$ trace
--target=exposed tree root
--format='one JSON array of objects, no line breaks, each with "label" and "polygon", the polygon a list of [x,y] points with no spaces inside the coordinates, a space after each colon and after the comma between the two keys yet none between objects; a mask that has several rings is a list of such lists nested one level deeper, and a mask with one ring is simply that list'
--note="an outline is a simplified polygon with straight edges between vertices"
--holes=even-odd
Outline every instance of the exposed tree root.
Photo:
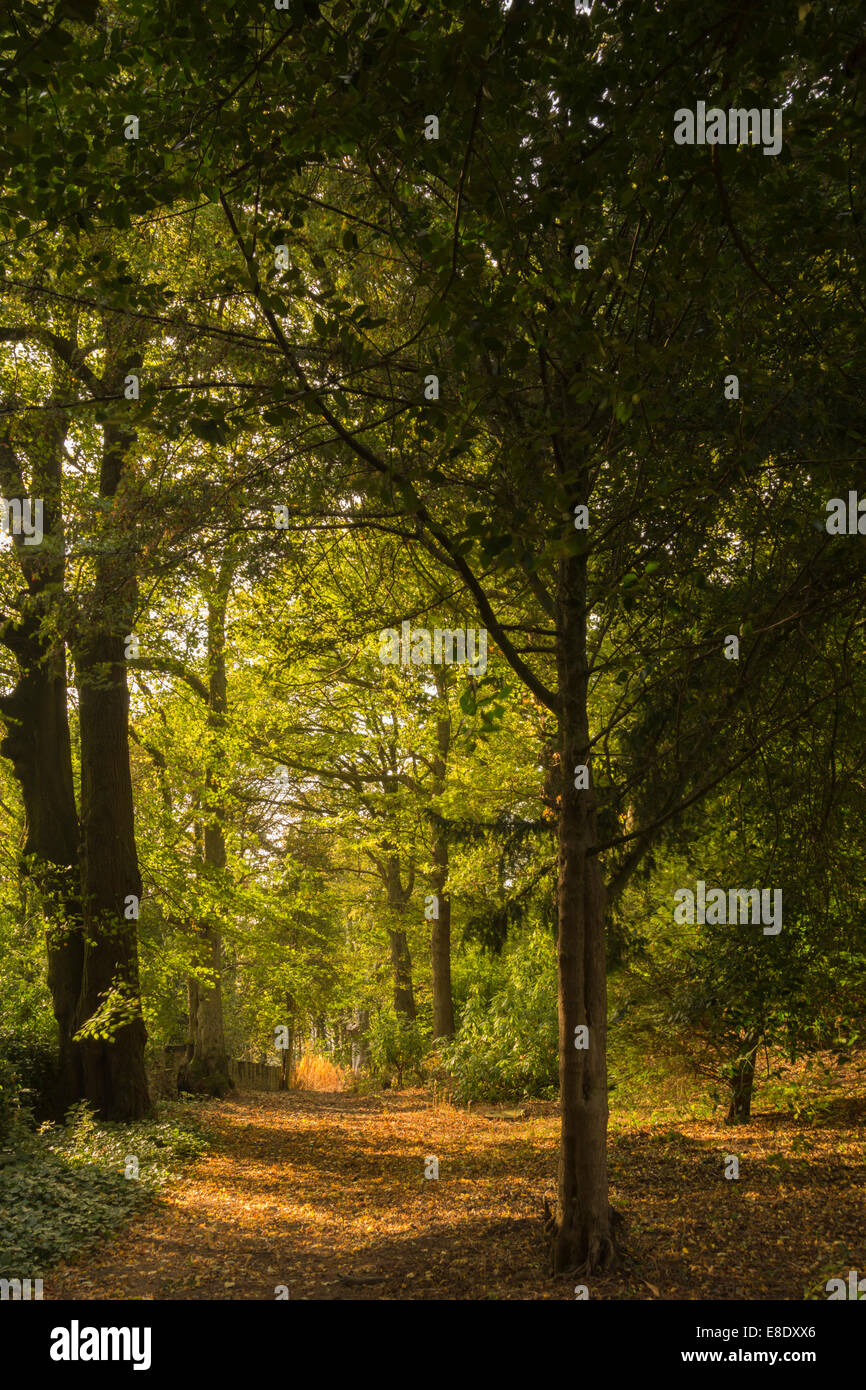
[{"label": "exposed tree root", "polygon": [[625,1253],[620,1240],[625,1225],[621,1213],[610,1207],[610,1234],[593,1235],[590,1239],[588,1249],[583,1259],[575,1259],[573,1255],[573,1240],[561,1240],[561,1229],[549,1200],[544,1198],[543,1230],[550,1244],[550,1256],[549,1271],[553,1277],[585,1277],[612,1272],[620,1267]]}]

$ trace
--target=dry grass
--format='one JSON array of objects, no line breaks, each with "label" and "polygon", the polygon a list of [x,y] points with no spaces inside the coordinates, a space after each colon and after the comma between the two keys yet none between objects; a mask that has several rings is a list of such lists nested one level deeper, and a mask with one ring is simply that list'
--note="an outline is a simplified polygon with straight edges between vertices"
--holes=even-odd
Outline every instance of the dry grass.
[{"label": "dry grass", "polygon": [[294,1071],[293,1080],[293,1087],[305,1091],[318,1091],[341,1092],[345,1087],[345,1075],[342,1069],[337,1066],[326,1056],[318,1052],[313,1051],[304,1054]]}]

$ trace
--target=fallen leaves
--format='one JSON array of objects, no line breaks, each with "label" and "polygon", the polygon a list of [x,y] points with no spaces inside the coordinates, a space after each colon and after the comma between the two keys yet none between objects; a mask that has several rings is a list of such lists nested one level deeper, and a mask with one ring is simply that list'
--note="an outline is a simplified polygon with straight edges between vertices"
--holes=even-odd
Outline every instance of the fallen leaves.
[{"label": "fallen leaves", "polygon": [[[558,1122],[552,1106],[522,1116],[491,1111],[490,1119],[442,1104],[432,1107],[425,1092],[415,1091],[373,1097],[336,1093],[239,1094],[198,1108],[211,1130],[212,1149],[158,1207],[136,1218],[98,1253],[57,1269],[44,1281],[46,1298],[274,1299],[276,1285],[287,1285],[291,1299],[496,1299],[573,1300],[573,1281],[548,1279],[541,1211],[555,1172]],[[802,1154],[802,1125],[785,1116],[760,1116],[741,1131],[698,1121],[634,1128],[612,1136],[613,1204],[627,1218],[624,1269],[588,1283],[592,1299],[800,1298],[841,1240],[863,1267],[861,1104],[836,1123],[810,1129],[808,1158]],[[724,1181],[722,1156],[734,1146],[740,1157],[740,1180]],[[440,1177],[424,1179],[427,1155],[438,1155]]]}]

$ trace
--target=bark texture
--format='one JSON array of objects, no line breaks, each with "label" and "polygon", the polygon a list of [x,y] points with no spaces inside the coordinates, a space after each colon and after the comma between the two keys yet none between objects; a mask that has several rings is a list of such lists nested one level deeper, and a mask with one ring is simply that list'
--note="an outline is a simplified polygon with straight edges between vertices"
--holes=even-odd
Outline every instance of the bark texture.
[{"label": "bark texture", "polygon": [[[81,985],[75,1016],[76,1027],[81,1030],[82,1094],[106,1120],[132,1120],[148,1114],[150,1107],[144,1057],[146,1033],[141,1011],[136,920],[142,892],[135,836],[133,793],[129,752],[129,707],[126,654],[136,608],[137,550],[133,507],[122,480],[135,434],[110,422],[104,426],[99,493],[103,508],[94,522],[93,583],[79,614],[74,651],[78,687],[81,748],[81,871],[84,944]],[[121,339],[109,344],[110,369],[102,382],[107,394],[123,394],[127,345]]]},{"label": "bark texture", "polygon": [[[203,873],[215,881],[224,873],[227,860],[224,830],[225,810],[221,768],[222,764],[219,736],[224,727],[228,708],[226,660],[226,612],[228,596],[235,568],[235,555],[229,552],[224,559],[208,602],[208,704],[205,782],[205,812],[203,828]],[[218,918],[212,914],[196,925],[202,974],[189,977],[188,986],[190,1035],[190,1056],[183,1083],[191,1089],[222,1096],[231,1087],[225,1043],[222,996],[222,941]]]},{"label": "bark texture", "polygon": [[761,1040],[761,1034],[753,1030],[746,1038],[742,1052],[734,1064],[731,1080],[731,1100],[726,1120],[728,1124],[746,1123],[750,1120],[757,1051]]},{"label": "bark texture", "polygon": [[[0,641],[15,656],[20,674],[12,692],[0,698],[0,711],[7,727],[0,754],[10,759],[21,790],[25,816],[25,837],[20,872],[34,883],[40,894],[45,919],[48,981],[59,1038],[58,1091],[52,1101],[58,1118],[81,1093],[82,1077],[78,1054],[72,1038],[83,963],[82,915],[79,866],[79,833],[67,708],[67,669],[65,643],[56,630],[57,598],[62,594],[65,568],[60,486],[66,415],[49,401],[32,444],[32,496],[43,501],[43,543],[34,547],[18,542],[16,550],[25,586],[17,601],[18,614],[0,625]],[[20,465],[9,441],[0,444],[0,484],[6,497],[24,495]]]},{"label": "bark texture", "polygon": [[[558,864],[558,983],[561,1138],[553,1260],[554,1272],[581,1270],[588,1273],[613,1267],[617,1258],[612,1213],[608,1198],[607,1134],[608,1110],[606,1055],[607,1004],[604,929],[604,887],[597,858],[587,852],[597,839],[595,794],[591,778],[591,760],[587,709],[588,675],[586,652],[586,560],[571,556],[560,562],[556,595],[558,688],[561,701],[560,743],[562,772]],[[589,785],[584,789],[575,786],[576,768],[590,768]],[[588,1046],[577,1045],[585,1040],[578,1028],[588,1029]]]},{"label": "bark texture", "polygon": [[[410,1021],[415,1021],[416,1011],[412,978],[412,964],[405,927],[390,925],[388,929],[393,977],[393,1001],[396,1014]],[[404,888],[401,882],[399,857],[390,855],[386,864],[389,919],[391,923],[399,922],[403,917],[412,891],[414,875],[410,875],[409,885]]]},{"label": "bark texture", "polygon": [[[433,819],[432,872],[431,885],[437,899],[438,916],[432,918],[431,950],[432,962],[433,1038],[450,1038],[455,1031],[451,975],[451,904],[447,889],[449,865],[449,843],[447,827],[441,815],[437,814]],[[451,721],[448,709],[448,687],[446,672],[440,666],[436,671],[436,686],[442,713],[437,720],[437,742],[432,764],[432,793],[437,799],[444,792],[451,741]]]}]

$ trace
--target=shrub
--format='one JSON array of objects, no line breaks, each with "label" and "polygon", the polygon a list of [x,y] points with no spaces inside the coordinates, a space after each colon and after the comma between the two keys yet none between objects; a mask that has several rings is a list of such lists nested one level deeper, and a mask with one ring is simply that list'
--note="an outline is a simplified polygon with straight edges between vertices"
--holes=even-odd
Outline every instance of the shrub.
[{"label": "shrub", "polygon": [[549,934],[540,928],[518,942],[504,957],[485,968],[480,959],[481,977],[471,984],[456,1038],[441,1050],[442,1063],[451,1080],[454,1097],[459,1101],[478,1100],[502,1101],[555,1097],[558,1087],[558,1031],[555,951]]},{"label": "shrub", "polygon": [[[41,1277],[51,1265],[106,1236],[133,1213],[155,1198],[157,1191],[177,1176],[183,1165],[206,1150],[208,1139],[186,1109],[177,1104],[159,1106],[158,1117],[126,1125],[96,1121],[86,1102],[71,1107],[65,1127],[44,1123],[15,1157],[0,1168],[0,1277]],[[130,1155],[138,1159],[139,1171],[135,1181],[124,1173]]]},{"label": "shrub", "polygon": [[294,1070],[293,1084],[296,1089],[310,1091],[343,1091],[345,1084],[345,1072],[327,1056],[316,1050],[304,1053]]},{"label": "shrub", "polygon": [[410,1021],[397,1014],[391,1005],[382,1008],[371,1017],[367,1038],[370,1050],[370,1072],[377,1079],[390,1082],[394,1080],[401,1086],[405,1076],[410,1075],[417,1080],[421,1079],[422,1063],[430,1042],[429,1033],[418,1020]]},{"label": "shrub", "polygon": [[44,1040],[24,1037],[5,1031],[0,1034],[0,1060],[8,1065],[15,1077],[23,1109],[32,1111],[37,1121],[52,1118],[59,1118],[59,1082],[57,1045]]},{"label": "shrub", "polygon": [[0,1150],[12,1149],[16,1147],[25,1128],[25,1116],[22,1112],[20,1087],[17,1072],[10,1062],[0,1056]]}]

